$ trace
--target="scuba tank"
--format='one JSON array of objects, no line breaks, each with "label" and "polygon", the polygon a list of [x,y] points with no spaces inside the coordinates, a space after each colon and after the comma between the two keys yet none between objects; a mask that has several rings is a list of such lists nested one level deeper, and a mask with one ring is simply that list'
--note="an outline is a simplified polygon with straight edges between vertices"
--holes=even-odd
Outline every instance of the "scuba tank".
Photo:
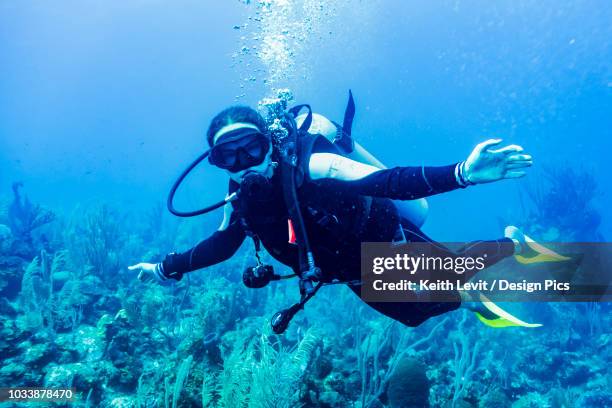
[{"label": "scuba tank", "polygon": [[[343,156],[356,161],[374,166],[380,169],[385,169],[386,166],[359,144],[352,139],[351,132],[352,117],[354,116],[354,103],[351,91],[349,94],[349,100],[345,114],[345,119],[342,126],[317,113],[312,113],[312,122],[309,129],[310,133],[322,135],[335,145],[339,149]],[[400,216],[407,219],[419,228],[424,224],[428,214],[428,205],[426,199],[423,198],[415,200],[392,200],[396,207]],[[302,114],[296,117],[296,122],[299,127],[306,118],[306,114]]]}]

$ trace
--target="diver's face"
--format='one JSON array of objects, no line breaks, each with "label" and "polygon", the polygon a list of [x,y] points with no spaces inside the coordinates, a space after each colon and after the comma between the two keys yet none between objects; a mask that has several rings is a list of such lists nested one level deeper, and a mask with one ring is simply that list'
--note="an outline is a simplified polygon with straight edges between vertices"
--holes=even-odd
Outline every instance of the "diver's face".
[{"label": "diver's face", "polygon": [[276,163],[273,162],[271,158],[272,153],[272,149],[270,145],[268,152],[263,160],[260,164],[241,170],[237,172],[232,172],[226,169],[225,171],[229,176],[232,180],[240,184],[246,174],[251,173],[257,173],[263,175],[268,178],[272,178],[274,171],[275,166],[276,168]]}]

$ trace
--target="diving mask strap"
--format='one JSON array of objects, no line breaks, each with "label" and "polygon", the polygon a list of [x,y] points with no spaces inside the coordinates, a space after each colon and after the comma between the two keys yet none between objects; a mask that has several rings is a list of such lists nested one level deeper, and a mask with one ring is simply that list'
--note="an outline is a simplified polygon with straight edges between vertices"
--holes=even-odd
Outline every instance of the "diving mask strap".
[{"label": "diving mask strap", "polygon": [[218,131],[217,131],[213,137],[213,146],[217,142],[219,138],[224,135],[239,129],[252,129],[258,132],[263,131],[256,126],[256,125],[249,123],[237,122],[239,123],[234,123],[227,125],[223,127]]}]

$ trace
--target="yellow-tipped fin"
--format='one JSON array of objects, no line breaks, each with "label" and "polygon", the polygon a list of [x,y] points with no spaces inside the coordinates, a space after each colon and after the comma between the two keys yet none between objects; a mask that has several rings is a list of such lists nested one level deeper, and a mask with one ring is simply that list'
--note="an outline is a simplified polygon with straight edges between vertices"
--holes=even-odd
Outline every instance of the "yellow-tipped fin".
[{"label": "yellow-tipped fin", "polygon": [[525,236],[525,241],[527,245],[530,249],[536,253],[536,255],[531,257],[527,257],[520,255],[515,255],[515,259],[522,264],[530,264],[546,262],[558,262],[567,261],[571,259],[571,258],[561,255],[550,249],[545,247],[526,235]]},{"label": "yellow-tipped fin", "polygon": [[476,313],[477,318],[484,324],[490,327],[496,328],[513,327],[519,327],[532,328],[541,327],[543,324],[531,323],[527,323],[512,315],[491,301],[481,293],[479,294],[481,303],[492,313],[499,317],[492,319],[487,319],[481,314],[477,312]]}]

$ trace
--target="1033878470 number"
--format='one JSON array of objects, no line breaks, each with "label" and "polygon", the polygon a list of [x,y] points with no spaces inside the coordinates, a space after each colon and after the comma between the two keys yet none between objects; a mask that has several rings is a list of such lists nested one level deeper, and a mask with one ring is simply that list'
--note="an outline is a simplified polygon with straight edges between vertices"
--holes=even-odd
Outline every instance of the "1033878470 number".
[{"label": "1033878470 number", "polygon": [[48,388],[26,387],[10,387],[6,388],[0,388],[0,402],[4,402],[11,401],[15,402],[22,401],[38,401],[61,402],[67,402],[74,401],[75,395],[75,390],[72,388]]}]

